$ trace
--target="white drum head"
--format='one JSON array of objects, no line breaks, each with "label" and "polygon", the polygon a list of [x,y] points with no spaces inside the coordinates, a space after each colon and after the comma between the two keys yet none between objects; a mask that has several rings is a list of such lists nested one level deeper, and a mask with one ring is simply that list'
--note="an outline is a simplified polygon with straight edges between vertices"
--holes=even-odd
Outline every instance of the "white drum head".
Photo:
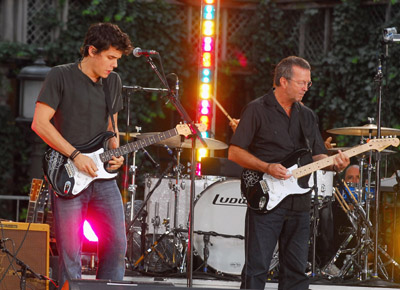
[{"label": "white drum head", "polygon": [[194,207],[194,228],[193,243],[194,247],[204,262],[204,234],[208,234],[210,238],[210,243],[208,244],[209,254],[207,264],[218,271],[231,274],[240,274],[245,261],[244,252],[244,232],[245,216],[247,207],[245,199],[240,194],[240,179],[233,179],[215,183],[202,192]]}]

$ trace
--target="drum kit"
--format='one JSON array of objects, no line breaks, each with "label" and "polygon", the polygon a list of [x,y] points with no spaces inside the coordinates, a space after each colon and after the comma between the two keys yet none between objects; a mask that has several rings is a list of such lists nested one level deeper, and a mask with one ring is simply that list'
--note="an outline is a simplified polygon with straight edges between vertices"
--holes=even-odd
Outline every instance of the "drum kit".
[{"label": "drum kit", "polygon": [[[183,273],[187,270],[185,260],[188,243],[188,227],[190,186],[191,180],[182,172],[181,153],[183,148],[191,148],[192,144],[189,139],[178,136],[155,143],[157,145],[175,149],[173,170],[169,167],[159,175],[146,175],[144,185],[144,201],[134,199],[136,186],[131,184],[133,205],[128,202],[127,212],[128,252],[127,258],[132,269],[158,274],[167,272],[172,273]],[[222,171],[217,175],[204,175],[195,179],[194,219],[193,224],[194,233],[192,241],[198,264],[197,269],[204,273],[215,273],[225,275],[240,275],[244,262],[244,222],[247,205],[240,191],[240,179],[224,175]],[[353,275],[366,278],[369,272],[368,255],[371,251],[373,243],[372,236],[374,232],[370,219],[371,201],[374,197],[374,183],[371,178],[374,168],[372,151],[357,156],[360,170],[360,183],[347,185],[345,182],[339,191],[335,186],[333,172],[318,170],[317,175],[318,202],[314,207],[322,208],[327,201],[337,201],[345,213],[352,226],[336,253],[326,265],[321,266],[319,270],[322,275],[334,277],[326,270],[344,256],[344,261],[336,277],[343,278]],[[326,131],[332,134],[357,136],[361,137],[360,143],[365,143],[367,139],[376,136],[376,125],[369,124],[364,126],[337,128]],[[210,150],[222,150],[228,147],[225,143],[211,138],[204,138]],[[270,268],[272,272],[279,273],[278,246],[274,253]],[[400,134],[400,129],[382,128],[382,135],[387,136]],[[380,251],[391,264],[399,267],[392,257],[379,245]],[[157,133],[135,133],[131,135],[138,139],[146,138]],[[380,271],[384,277],[388,278],[388,273],[379,257]],[[339,150],[346,151],[346,147],[329,148],[330,153],[335,153]],[[385,149],[382,153],[388,155],[396,152]],[[350,249],[349,245],[351,240],[356,241],[356,245]]]},{"label": "drum kit", "polygon": [[[378,225],[371,220],[375,203],[375,187],[376,183],[373,180],[373,174],[380,163],[373,163],[374,159],[374,153],[369,151],[362,154],[357,155],[358,166],[359,170],[359,181],[355,180],[356,183],[350,183],[343,180],[338,180],[330,193],[333,201],[337,202],[338,206],[342,209],[346,216],[350,226],[345,233],[347,235],[343,240],[334,256],[330,259],[328,263],[320,268],[320,273],[331,278],[335,277],[343,279],[351,277],[361,281],[370,279],[372,277],[371,260],[371,256],[374,252],[375,237]],[[373,124],[368,124],[363,126],[338,128],[327,130],[328,133],[342,135],[356,136],[361,137],[360,142],[363,145],[367,140],[377,136],[377,126]],[[377,246],[379,253],[377,257],[377,266],[380,276],[387,280],[391,278],[393,282],[394,267],[400,268],[399,264],[394,259],[394,251],[391,256],[386,252],[385,248],[379,244]],[[400,129],[386,128],[381,127],[381,136],[394,136],[400,133]],[[380,156],[387,156],[396,152],[385,148],[376,159],[380,158]],[[339,150],[346,151],[346,147],[339,148],[330,148],[329,151],[335,153]],[[392,277],[390,277],[386,268],[387,264],[392,266]],[[329,272],[333,265],[337,270],[335,274]],[[387,161],[385,164],[385,172],[387,172]]]},{"label": "drum kit", "polygon": [[[184,273],[186,269],[185,257],[188,244],[188,226],[191,179],[181,171],[184,166],[180,164],[182,149],[191,148],[190,139],[185,139],[177,136],[155,143],[159,146],[175,149],[174,159],[173,171],[170,166],[158,176],[151,174],[145,175],[144,190],[144,201],[134,200],[133,194],[134,205],[128,202],[126,213],[128,228],[128,255],[129,265],[134,269],[156,274],[168,272]],[[247,206],[240,192],[240,179],[226,176],[221,169],[219,175],[203,175],[195,178],[195,192],[193,225],[194,233],[192,242],[201,272],[215,272],[235,275],[239,275],[244,263],[244,219]],[[228,148],[227,144],[211,138],[204,138],[209,150],[222,150]],[[130,135],[138,139],[145,138],[157,134],[158,133],[135,133]],[[130,186],[132,190],[137,186]]]}]

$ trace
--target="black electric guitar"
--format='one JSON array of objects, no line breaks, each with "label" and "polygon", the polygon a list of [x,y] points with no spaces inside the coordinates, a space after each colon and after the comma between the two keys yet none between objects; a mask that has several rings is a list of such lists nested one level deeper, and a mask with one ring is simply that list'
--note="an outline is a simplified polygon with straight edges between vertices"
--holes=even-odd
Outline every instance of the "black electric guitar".
[{"label": "black electric guitar", "polygon": [[[192,132],[188,125],[184,124],[179,124],[173,129],[121,146],[119,148],[107,150],[107,140],[116,135],[112,132],[105,132],[100,134],[94,138],[87,144],[76,147],[81,153],[91,158],[98,168],[97,177],[92,177],[85,173],[78,170],[72,160],[51,148],[47,150],[43,158],[43,168],[46,179],[59,197],[72,198],[76,196],[89,186],[91,182],[97,179],[111,179],[117,176],[117,172],[109,172],[107,169],[107,164],[112,158],[112,156],[118,157],[167,139],[179,135],[189,136]],[[200,132],[206,131],[206,126],[203,124],[196,124]]]},{"label": "black electric guitar", "polygon": [[[286,197],[293,194],[302,194],[310,192],[314,180],[309,178],[310,174],[333,164],[334,159],[337,154],[303,166],[299,165],[298,160],[307,152],[304,150],[300,150],[293,153],[280,163],[286,167],[292,176],[286,180],[277,179],[265,173],[247,169],[243,170],[241,178],[241,190],[242,194],[246,199],[249,208],[259,212],[267,212],[275,208]],[[372,150],[376,150],[380,151],[389,146],[399,146],[399,138],[382,138],[380,139],[370,139],[368,143],[350,148],[344,152],[349,158],[364,152]],[[304,185],[304,178],[306,178],[307,183]]]}]

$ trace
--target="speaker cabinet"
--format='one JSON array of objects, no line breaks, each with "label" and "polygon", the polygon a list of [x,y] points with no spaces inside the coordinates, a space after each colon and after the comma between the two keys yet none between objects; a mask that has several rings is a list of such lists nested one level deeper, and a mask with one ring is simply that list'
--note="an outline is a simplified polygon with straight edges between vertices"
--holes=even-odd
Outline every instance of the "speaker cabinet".
[{"label": "speaker cabinet", "polygon": [[[45,224],[41,224],[12,222],[6,222],[2,221],[0,224],[0,230],[1,248],[7,250],[18,259],[26,265],[37,274],[49,277],[49,225]],[[14,258],[3,251],[0,251],[0,279],[4,279],[0,283],[0,290],[20,289],[21,266],[17,264]],[[49,285],[48,281],[45,281],[32,277],[31,272],[27,270],[26,289],[48,290]]]}]

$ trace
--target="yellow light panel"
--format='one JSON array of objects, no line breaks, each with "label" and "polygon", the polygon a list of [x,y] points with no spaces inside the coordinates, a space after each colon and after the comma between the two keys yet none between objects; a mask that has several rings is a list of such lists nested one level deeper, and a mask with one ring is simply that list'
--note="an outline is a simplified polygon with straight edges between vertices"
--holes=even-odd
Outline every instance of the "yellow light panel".
[{"label": "yellow light panel", "polygon": [[214,35],[214,21],[213,21],[208,20],[203,22],[203,35],[207,36],[211,36]]},{"label": "yellow light panel", "polygon": [[211,85],[209,84],[202,84],[200,88],[200,95],[201,99],[209,99],[211,95]]},{"label": "yellow light panel", "polygon": [[197,161],[201,161],[201,158],[206,157],[210,156],[209,155],[209,150],[204,148],[201,148],[197,150]]},{"label": "yellow light panel", "polygon": [[204,52],[203,55],[203,67],[211,67],[211,53],[207,52]]}]

